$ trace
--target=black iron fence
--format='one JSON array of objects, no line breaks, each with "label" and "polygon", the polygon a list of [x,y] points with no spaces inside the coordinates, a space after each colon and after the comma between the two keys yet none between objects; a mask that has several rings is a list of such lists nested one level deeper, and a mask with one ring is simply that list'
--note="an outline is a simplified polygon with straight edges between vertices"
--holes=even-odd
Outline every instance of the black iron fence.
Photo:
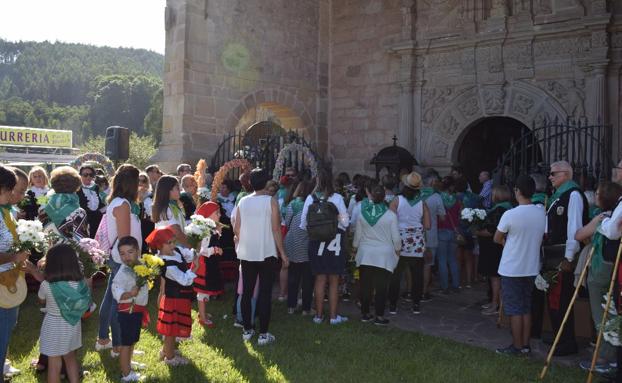
[{"label": "black iron fence", "polygon": [[538,173],[547,174],[551,163],[562,160],[568,161],[574,169],[575,178],[579,181],[586,179],[592,179],[598,181],[611,178],[611,169],[615,166],[613,156],[613,149],[620,150],[619,143],[615,149],[613,144],[614,138],[611,126],[600,124],[591,124],[585,119],[561,121],[557,119],[550,121],[545,121],[539,128],[534,125],[532,129],[524,134],[516,141],[512,141],[509,150],[499,159],[494,173],[497,180],[503,183],[513,180],[517,174]]},{"label": "black iron fence", "polygon": [[[211,160],[210,171],[215,172],[224,164],[232,159],[241,158],[247,159],[254,167],[261,167],[268,170],[272,173],[275,168],[278,156],[281,151],[287,144],[294,143],[306,148],[316,161],[320,161],[317,152],[312,149],[311,146],[303,136],[293,130],[284,135],[275,134],[266,136],[258,140],[252,140],[246,139],[242,133],[236,133],[225,136]],[[303,150],[292,150],[285,153],[281,171],[283,174],[286,167],[295,167],[301,175],[309,169],[309,159]],[[239,176],[239,169],[234,169],[230,175],[234,179]]]}]

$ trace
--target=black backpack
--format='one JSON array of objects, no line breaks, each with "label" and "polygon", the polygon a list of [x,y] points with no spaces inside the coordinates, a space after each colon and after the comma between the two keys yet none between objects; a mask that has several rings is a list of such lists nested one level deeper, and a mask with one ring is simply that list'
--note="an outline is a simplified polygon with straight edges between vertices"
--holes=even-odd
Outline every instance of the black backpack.
[{"label": "black backpack", "polygon": [[309,239],[323,242],[330,241],[336,237],[338,224],[338,210],[336,206],[325,198],[319,198],[314,194],[312,194],[313,202],[308,208],[307,219],[307,231]]}]

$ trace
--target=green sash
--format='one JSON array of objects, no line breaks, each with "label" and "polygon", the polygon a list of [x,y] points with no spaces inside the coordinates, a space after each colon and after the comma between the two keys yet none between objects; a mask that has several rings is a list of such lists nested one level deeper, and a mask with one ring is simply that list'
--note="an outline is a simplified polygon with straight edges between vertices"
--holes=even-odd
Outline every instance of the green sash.
[{"label": "green sash", "polygon": [[567,181],[558,188],[552,196],[548,199],[546,207],[548,209],[554,201],[556,201],[563,194],[569,190],[574,188],[579,189],[580,189],[578,184],[577,184],[572,180],[568,180],[570,181]]},{"label": "green sash", "polygon": [[91,294],[84,280],[80,280],[77,288],[71,287],[68,281],[62,281],[50,283],[51,292],[60,310],[62,316],[70,325],[74,326],[80,321],[83,314],[87,311],[91,304]]},{"label": "green sash", "polygon": [[299,197],[298,197],[293,200],[292,200],[288,206],[291,206],[293,212],[293,216],[297,215],[298,213],[302,211],[304,205],[304,201]]},{"label": "green sash", "polygon": [[544,193],[536,193],[532,195],[531,202],[534,204],[540,204],[545,205],[547,199],[547,195]]},{"label": "green sash", "polygon": [[80,207],[79,202],[79,196],[75,193],[55,193],[50,196],[48,203],[44,209],[48,216],[56,226],[60,226],[63,221],[73,212]]}]

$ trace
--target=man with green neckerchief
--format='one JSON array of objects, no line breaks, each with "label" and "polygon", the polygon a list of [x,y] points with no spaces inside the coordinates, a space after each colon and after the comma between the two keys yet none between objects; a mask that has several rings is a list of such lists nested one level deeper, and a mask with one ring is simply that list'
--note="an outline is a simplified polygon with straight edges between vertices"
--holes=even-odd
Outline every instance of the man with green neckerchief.
[{"label": "man with green neckerchief", "polygon": [[[555,337],[560,328],[562,320],[569,306],[574,289],[574,279],[575,257],[580,251],[580,244],[575,238],[576,232],[587,223],[588,215],[588,203],[583,193],[573,179],[573,169],[567,161],[559,161],[552,164],[549,179],[555,189],[554,194],[546,202],[547,216],[547,227],[543,249],[545,266],[551,268],[560,261],[558,279],[557,283],[548,290],[548,304],[549,314]],[[578,351],[574,331],[574,316],[571,310],[567,320],[554,355],[561,356],[573,354]]]}]

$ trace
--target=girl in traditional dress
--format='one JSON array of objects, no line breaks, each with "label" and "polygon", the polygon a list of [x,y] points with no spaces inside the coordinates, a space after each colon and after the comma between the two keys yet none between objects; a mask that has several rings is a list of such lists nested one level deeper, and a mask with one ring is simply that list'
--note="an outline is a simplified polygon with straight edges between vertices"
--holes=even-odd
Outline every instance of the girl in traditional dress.
[{"label": "girl in traditional dress", "polygon": [[174,176],[165,175],[158,180],[154,197],[151,216],[156,228],[168,227],[174,232],[177,242],[187,247],[192,247],[188,241],[184,232],[185,224],[185,213],[179,201],[180,197],[180,186],[178,180]]}]

